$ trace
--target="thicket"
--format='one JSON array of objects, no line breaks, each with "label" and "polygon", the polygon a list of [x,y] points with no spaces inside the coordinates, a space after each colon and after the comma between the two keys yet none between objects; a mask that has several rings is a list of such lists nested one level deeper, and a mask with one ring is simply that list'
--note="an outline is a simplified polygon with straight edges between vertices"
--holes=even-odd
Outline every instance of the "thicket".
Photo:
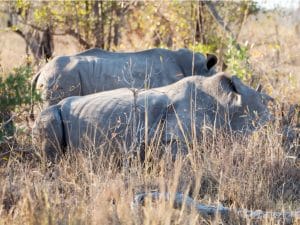
[{"label": "thicket", "polygon": [[205,53],[216,53],[220,58],[219,69],[227,68],[230,73],[236,74],[245,80],[251,78],[251,71],[247,68],[248,50],[246,45],[237,42],[241,29],[248,15],[255,13],[259,10],[254,2],[248,1],[231,2],[183,1],[151,2],[132,1],[41,1],[20,0],[13,2],[2,3],[2,14],[7,18],[8,27],[24,38],[27,44],[28,55],[30,51],[37,62],[43,58],[48,59],[52,57],[54,45],[53,35],[70,35],[77,39],[83,49],[94,47],[113,51],[120,50],[125,51],[138,49],[138,50],[156,47],[175,49],[186,47]]},{"label": "thicket", "polygon": [[33,69],[30,65],[26,65],[14,69],[11,73],[7,74],[0,74],[0,152],[2,147],[7,141],[7,140],[11,139],[14,134],[15,128],[13,122],[15,118],[25,112],[28,112],[32,101],[37,101],[40,99],[38,94],[34,91],[31,91],[31,78],[33,73]]}]

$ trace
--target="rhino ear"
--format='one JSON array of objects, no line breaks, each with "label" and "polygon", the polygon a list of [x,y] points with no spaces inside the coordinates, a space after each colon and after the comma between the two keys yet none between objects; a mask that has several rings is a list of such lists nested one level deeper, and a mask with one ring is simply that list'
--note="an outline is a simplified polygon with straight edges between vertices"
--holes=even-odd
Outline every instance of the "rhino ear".
[{"label": "rhino ear", "polygon": [[239,83],[235,82],[234,79],[234,78],[223,72],[219,72],[221,73],[217,73],[214,77],[218,79],[219,79],[220,84],[222,88],[222,90],[227,90],[228,92],[232,92],[237,94],[241,94],[240,93],[238,89],[239,87]]},{"label": "rhino ear", "polygon": [[208,54],[206,55],[207,57],[207,63],[206,61],[207,69],[209,70],[217,64],[218,60],[217,56],[216,56],[213,54]]},{"label": "rhino ear", "polygon": [[[222,88],[228,95],[229,105],[232,106],[240,106],[242,105],[242,101],[240,89],[242,84],[238,82],[235,81],[235,78],[231,77],[225,73],[221,73],[221,84]],[[237,77],[238,81],[240,80]]]},{"label": "rhino ear", "polygon": [[237,76],[232,76],[231,79],[232,84],[233,88],[237,91],[236,92],[240,94],[245,93],[246,89],[245,90],[245,86]]}]

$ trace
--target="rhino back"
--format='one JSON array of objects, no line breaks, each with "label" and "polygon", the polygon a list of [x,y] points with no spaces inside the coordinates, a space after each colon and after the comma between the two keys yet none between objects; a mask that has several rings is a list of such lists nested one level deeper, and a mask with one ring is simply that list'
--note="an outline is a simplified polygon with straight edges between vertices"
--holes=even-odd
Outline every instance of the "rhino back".
[{"label": "rhino back", "polygon": [[[144,95],[138,95],[136,99],[132,90],[125,88],[116,90],[99,93],[81,97],[71,97],[64,100],[60,103],[64,125],[66,131],[67,145],[74,148],[84,148],[98,146],[105,142],[110,143],[121,143],[123,140],[128,147],[134,140],[140,143],[144,136],[145,122],[145,100]],[[150,131],[154,123],[158,123],[158,118],[163,109],[163,105],[167,105],[167,97],[164,95],[158,97],[159,94],[154,93],[150,94],[146,93],[148,97],[147,101],[149,108],[148,128]]]},{"label": "rhino back", "polygon": [[[125,87],[144,88],[150,88],[163,86],[175,82],[181,78],[182,71],[176,63],[173,55],[168,52],[153,51],[148,52],[128,53],[104,53],[97,57],[91,56],[81,57],[77,57],[78,69],[80,72],[83,93],[86,94]],[[89,68],[82,72],[82,68],[87,68]]]},{"label": "rhino back", "polygon": [[[192,67],[192,53],[188,50],[184,50],[185,54],[181,54],[182,51],[172,51],[164,49],[154,49],[138,52],[123,53],[109,52],[96,48],[71,56],[65,56],[57,57],[45,66],[39,77],[37,85],[42,91],[42,97],[48,105],[52,105],[69,96],[83,95],[125,87],[144,88],[151,88],[164,86],[176,82],[184,77],[192,74],[190,67]],[[205,67],[204,63],[205,59],[202,54],[195,54],[196,64],[200,63],[200,68]]]}]

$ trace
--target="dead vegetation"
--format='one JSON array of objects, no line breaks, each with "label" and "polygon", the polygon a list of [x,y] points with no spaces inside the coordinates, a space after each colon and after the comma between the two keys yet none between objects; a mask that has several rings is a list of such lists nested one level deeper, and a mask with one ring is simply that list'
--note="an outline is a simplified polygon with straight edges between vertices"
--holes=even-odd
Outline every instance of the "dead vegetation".
[{"label": "dead vegetation", "polygon": [[[84,152],[67,153],[57,164],[50,164],[39,157],[34,148],[23,143],[24,147],[31,151],[23,154],[12,148],[11,157],[2,159],[0,186],[0,200],[2,207],[0,212],[1,224],[220,224],[285,224],[280,220],[275,220],[270,217],[259,219],[243,218],[234,214],[229,217],[217,217],[213,219],[200,216],[195,210],[190,210],[186,207],[179,209],[173,208],[172,201],[146,202],[144,206],[138,210],[132,206],[134,196],[139,193],[154,191],[173,193],[179,192],[189,196],[195,200],[208,205],[221,205],[234,209],[260,210],[282,212],[299,210],[300,200],[300,166],[298,157],[288,157],[282,143],[282,136],[280,132],[282,119],[277,117],[276,122],[256,132],[250,137],[236,141],[227,134],[217,133],[213,138],[205,138],[200,141],[195,141],[186,156],[179,156],[173,162],[171,154],[158,155],[155,151],[142,162],[137,158],[127,160],[122,148],[114,150],[117,156],[98,154],[92,149]],[[299,220],[293,220],[290,224],[298,224]]]}]

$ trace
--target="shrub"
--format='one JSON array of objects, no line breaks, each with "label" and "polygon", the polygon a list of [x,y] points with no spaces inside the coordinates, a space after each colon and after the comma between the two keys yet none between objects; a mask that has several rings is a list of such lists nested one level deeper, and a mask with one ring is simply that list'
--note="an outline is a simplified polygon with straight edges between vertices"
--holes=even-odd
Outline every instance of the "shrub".
[{"label": "shrub", "polygon": [[245,46],[238,45],[237,41],[229,38],[227,46],[227,50],[225,53],[225,62],[228,68],[227,69],[230,73],[236,75],[240,78],[245,81],[251,79],[252,75],[252,73],[250,69],[249,58],[248,48],[247,45]]},{"label": "shrub", "polygon": [[214,44],[207,44],[197,43],[195,44],[191,44],[189,45],[189,49],[190,49],[196,52],[200,52],[204,54],[211,53],[212,53],[216,52],[217,48],[218,47]]},{"label": "shrub", "polygon": [[17,114],[24,112],[28,107],[32,101],[37,101],[40,99],[39,95],[35,92],[31,92],[31,87],[30,80],[32,76],[33,71],[31,66],[22,66],[14,69],[8,74],[0,74],[0,145],[4,142],[4,138],[13,135],[14,131],[13,121],[12,118],[13,112]]}]

